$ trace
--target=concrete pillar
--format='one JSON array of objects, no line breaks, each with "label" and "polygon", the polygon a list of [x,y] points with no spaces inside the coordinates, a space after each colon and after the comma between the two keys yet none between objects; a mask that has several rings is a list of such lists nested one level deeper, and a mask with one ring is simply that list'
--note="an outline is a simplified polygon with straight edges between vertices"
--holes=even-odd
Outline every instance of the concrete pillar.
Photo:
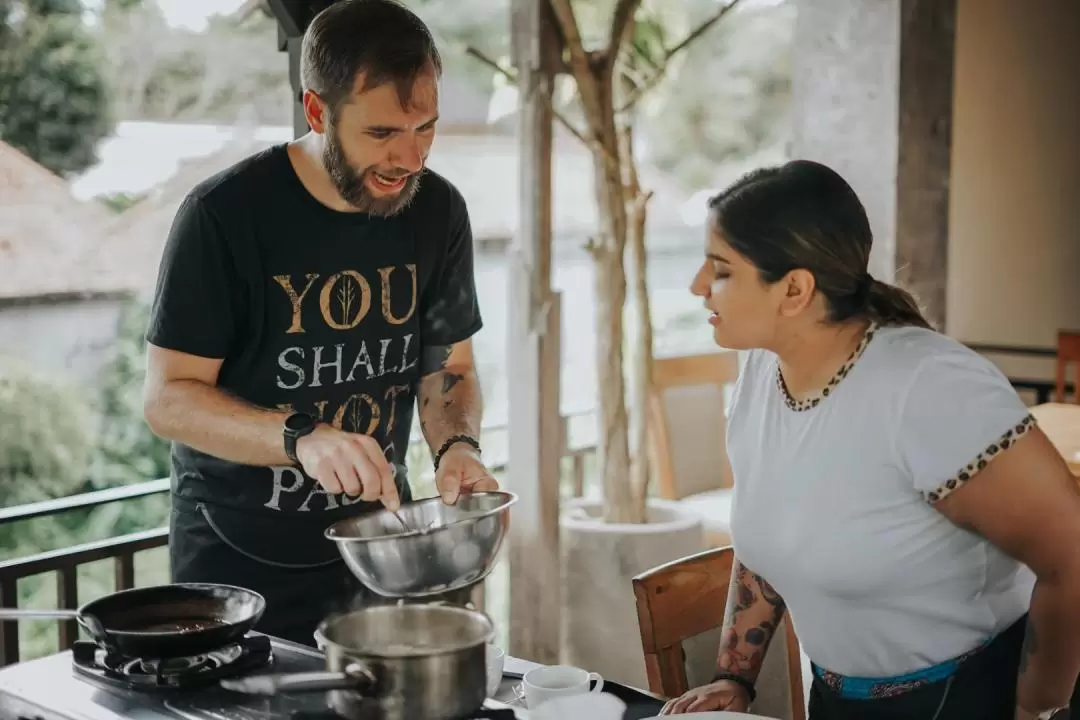
[{"label": "concrete pillar", "polygon": [[950,156],[952,117],[956,0],[796,0],[798,8],[794,44],[792,156],[816,160],[832,166],[852,184],[865,204],[876,237],[869,270],[882,279],[894,279],[916,293],[931,321],[944,328],[947,274]]}]

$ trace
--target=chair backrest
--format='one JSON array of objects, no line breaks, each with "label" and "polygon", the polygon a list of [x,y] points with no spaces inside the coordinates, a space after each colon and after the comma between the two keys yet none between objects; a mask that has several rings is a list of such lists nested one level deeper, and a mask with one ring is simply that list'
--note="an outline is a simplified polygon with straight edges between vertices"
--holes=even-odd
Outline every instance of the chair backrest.
[{"label": "chair backrest", "polygon": [[[652,569],[633,578],[633,583],[649,688],[651,692],[670,698],[680,695],[690,689],[683,643],[690,639],[722,627],[734,558],[734,550],[728,546],[708,550]],[[771,643],[758,679],[755,711],[775,716],[781,713],[792,720],[805,720],[806,716],[800,650],[789,616],[786,614]],[[715,666],[716,648],[715,643],[705,661]]]},{"label": "chair backrest", "polygon": [[731,486],[732,481],[726,455],[726,389],[736,381],[738,374],[737,352],[722,351],[708,354],[659,359],[655,360],[649,394],[649,428],[650,450],[659,497],[676,500],[701,492]]},{"label": "chair backrest", "polygon": [[1073,386],[1077,389],[1073,395],[1074,402],[1080,404],[1080,331],[1058,331],[1056,370],[1055,401],[1059,403],[1065,402],[1066,368],[1067,363],[1076,363],[1076,381]]}]

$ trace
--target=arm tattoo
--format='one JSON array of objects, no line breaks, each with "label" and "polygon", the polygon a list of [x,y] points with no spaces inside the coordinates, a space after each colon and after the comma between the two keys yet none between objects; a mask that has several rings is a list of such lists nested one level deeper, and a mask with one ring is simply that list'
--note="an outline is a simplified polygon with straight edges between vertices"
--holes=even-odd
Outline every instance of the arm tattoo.
[{"label": "arm tattoo", "polygon": [[442,393],[445,395],[450,393],[457,384],[464,379],[464,375],[447,372],[443,374]]},{"label": "arm tattoo", "polygon": [[435,345],[424,348],[421,352],[421,377],[442,372],[442,394],[445,395],[450,393],[458,383],[465,379],[464,374],[447,371],[447,362],[452,353],[453,346],[447,345]]},{"label": "arm tattoo", "polygon": [[751,573],[758,585],[762,598],[774,608],[779,608],[781,615],[785,607],[784,601],[771,585],[758,575]]},{"label": "arm tattoo", "polygon": [[720,671],[739,674],[751,681],[756,680],[770,642],[787,608],[782,598],[768,582],[736,561],[733,569],[728,605],[725,615],[723,636],[716,665]]},{"label": "arm tattoo", "polygon": [[418,387],[419,418],[422,431],[433,453],[441,446],[447,438],[456,435],[466,435],[479,439],[482,404],[479,381],[474,367],[447,365],[452,346],[433,346],[421,351],[421,363],[427,370],[422,375]]}]

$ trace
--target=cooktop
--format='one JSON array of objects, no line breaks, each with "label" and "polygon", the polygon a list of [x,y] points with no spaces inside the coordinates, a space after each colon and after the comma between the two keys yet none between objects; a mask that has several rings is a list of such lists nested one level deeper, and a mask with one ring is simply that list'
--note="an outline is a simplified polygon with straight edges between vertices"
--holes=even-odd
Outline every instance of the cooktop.
[{"label": "cooktop", "polygon": [[[18,720],[272,720],[279,718],[293,720],[329,720],[339,717],[327,708],[325,693],[284,695],[273,697],[251,696],[229,692],[212,683],[176,688],[148,688],[117,680],[114,664],[100,656],[94,659],[93,649],[78,645],[74,651],[63,652],[0,669],[0,718]],[[244,652],[251,653],[252,662],[244,667],[244,673],[276,672],[283,673],[325,670],[323,655],[315,649],[276,639],[252,634],[245,641]],[[475,717],[496,720],[508,718],[505,707],[496,702],[487,704]],[[513,699],[512,680],[506,680],[495,698],[509,702]],[[526,671],[531,664],[507,658],[507,670],[513,672]],[[516,662],[526,667],[511,667]],[[271,658],[263,656],[267,649]]]}]

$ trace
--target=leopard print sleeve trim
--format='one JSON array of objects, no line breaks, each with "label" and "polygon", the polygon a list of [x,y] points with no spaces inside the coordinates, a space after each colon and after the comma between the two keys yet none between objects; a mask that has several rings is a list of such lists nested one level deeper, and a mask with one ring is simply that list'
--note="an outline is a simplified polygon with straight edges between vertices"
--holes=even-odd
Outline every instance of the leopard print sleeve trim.
[{"label": "leopard print sleeve trim", "polygon": [[1034,417],[1029,414],[1021,421],[1012,427],[971,461],[954,476],[938,487],[935,491],[924,493],[926,502],[933,504],[943,499],[963,485],[984,468],[1003,451],[1012,446],[1018,438],[1026,434],[1036,427],[1037,423]]}]

